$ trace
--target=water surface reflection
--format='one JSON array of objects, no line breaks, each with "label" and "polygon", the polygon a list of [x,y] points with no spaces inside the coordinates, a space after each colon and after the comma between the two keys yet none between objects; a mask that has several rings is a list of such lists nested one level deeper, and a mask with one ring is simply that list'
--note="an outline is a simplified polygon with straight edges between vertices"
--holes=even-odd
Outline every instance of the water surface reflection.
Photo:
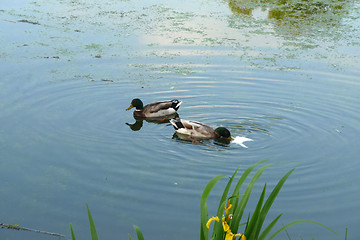
[{"label": "water surface reflection", "polygon": [[278,0],[264,0],[260,1],[242,0],[229,0],[228,3],[229,7],[233,13],[237,15],[239,14],[252,17],[257,20],[267,19],[270,20],[274,20],[275,30],[281,35],[301,36],[308,35],[312,36],[321,35],[326,38],[330,34],[337,34],[336,30],[344,24],[342,22],[344,18],[348,17],[350,9],[354,6],[354,2],[348,1],[323,0],[317,1],[291,0],[286,1]]},{"label": "water surface reflection", "polygon": [[145,121],[149,123],[156,124],[168,124],[170,120],[171,119],[179,117],[179,114],[176,113],[165,117],[153,118],[145,118],[135,117],[134,115],[135,122],[131,124],[132,123],[126,123],[130,128],[131,130],[135,131],[139,131],[143,126],[143,122]]},{"label": "water surface reflection", "polygon": [[[358,183],[359,179],[359,97],[359,4],[355,1],[348,2],[340,1],[330,8],[308,9],[306,1],[299,2],[287,1],[289,7],[276,1],[248,2],[250,7],[235,6],[232,13],[227,1],[120,1],[116,0],[60,1],[38,0],[19,5],[5,3],[0,12],[0,100],[0,158],[1,198],[0,211],[6,222],[68,234],[71,221],[81,240],[90,234],[84,206],[88,202],[103,239],[112,239],[130,232],[133,224],[139,225],[148,239],[195,239],[199,234],[199,203],[202,191],[211,178],[220,174],[232,174],[239,165],[243,169],[257,161],[268,158],[275,163],[298,161],[297,164],[276,164],[261,177],[271,189],[285,169],[296,167],[296,171],[286,183],[270,214],[284,213],[283,223],[298,219],[311,219],[322,223],[341,233],[345,227],[349,227],[349,238],[359,236],[359,197]],[[236,136],[244,136],[255,140],[244,147],[207,140],[200,144],[176,139],[172,126],[168,123],[138,120],[124,110],[134,96],[146,96],[148,101],[177,98],[185,101],[178,113],[183,117],[203,122],[211,126],[225,126]],[[304,238],[329,239],[333,237],[310,225],[299,225],[288,231],[292,239]],[[226,184],[225,178],[209,199],[209,209],[216,209],[221,188]],[[1,236],[10,239],[21,239],[16,233],[1,230]],[[250,201],[251,208],[257,203]],[[37,239],[36,235],[26,239]]]}]

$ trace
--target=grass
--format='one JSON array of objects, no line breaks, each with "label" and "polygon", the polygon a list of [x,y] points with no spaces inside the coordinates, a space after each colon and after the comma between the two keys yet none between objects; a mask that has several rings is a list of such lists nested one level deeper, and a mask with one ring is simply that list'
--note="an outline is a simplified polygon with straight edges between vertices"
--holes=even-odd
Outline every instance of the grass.
[{"label": "grass", "polygon": [[[236,170],[229,180],[221,196],[216,215],[217,216],[209,218],[208,213],[207,200],[213,188],[220,179],[226,177],[226,175],[219,175],[210,180],[203,191],[200,202],[200,209],[201,213],[200,224],[200,240],[232,240],[236,239],[247,240],[272,240],[280,233],[286,230],[293,225],[301,223],[312,223],[323,227],[336,234],[333,230],[317,222],[308,220],[299,220],[288,223],[277,230],[273,230],[276,224],[282,215],[282,212],[277,216],[266,226],[264,226],[265,220],[270,209],[285,182],[295,169],[293,169],[288,172],[280,179],[267,198],[265,198],[267,187],[265,183],[255,208],[252,213],[244,216],[245,209],[249,200],[255,184],[264,172],[271,164],[263,165],[269,160],[263,160],[247,168],[243,173],[237,182],[231,195],[229,196],[231,186],[239,169]],[[88,206],[86,204],[92,240],[98,240],[96,228]],[[245,188],[244,192],[240,194],[243,185],[253,170],[260,165],[262,165],[255,173]],[[139,227],[134,225],[138,240],[144,240],[144,237]],[[70,226],[72,240],[76,240],[71,223]],[[208,231],[212,222],[214,222],[212,231]],[[239,233],[240,226],[244,230]],[[345,239],[347,238],[347,228],[346,230]],[[132,238],[129,233],[129,240]],[[212,232],[210,238],[209,233]]]},{"label": "grass", "polygon": [[[97,233],[96,229],[95,224],[92,217],[89,209],[87,203],[86,205],[88,216],[90,229],[91,235],[91,239],[93,240],[97,240],[99,239]],[[70,226],[71,236],[72,240],[76,240],[76,239],[71,223]]]}]

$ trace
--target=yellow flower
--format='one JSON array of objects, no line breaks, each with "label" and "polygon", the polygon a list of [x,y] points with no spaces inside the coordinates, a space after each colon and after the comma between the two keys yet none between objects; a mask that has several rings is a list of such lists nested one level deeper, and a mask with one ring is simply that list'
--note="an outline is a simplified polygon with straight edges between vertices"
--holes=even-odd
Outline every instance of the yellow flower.
[{"label": "yellow flower", "polygon": [[240,237],[241,240],[246,240],[246,239],[245,235],[244,235],[240,233],[234,234],[230,231],[229,231],[226,233],[225,240],[233,240],[237,237]]},{"label": "yellow flower", "polygon": [[[232,204],[230,204],[229,199],[225,207],[224,206],[225,213],[225,217],[223,214],[222,223],[223,227],[225,234],[226,232],[225,239],[226,240],[233,240],[237,237],[240,237],[241,240],[246,240],[246,236],[240,233],[234,234],[232,233],[227,221],[225,220],[227,219],[231,219],[231,216],[228,215],[231,208],[232,208]],[[208,229],[210,226],[211,222],[215,221],[219,222],[219,218],[217,216],[211,218],[207,221],[206,226]]]},{"label": "yellow flower", "polygon": [[239,237],[243,240],[247,240],[245,235],[240,233],[235,234],[236,237]]},{"label": "yellow flower", "polygon": [[232,240],[236,237],[235,236],[231,231],[227,233],[226,232],[225,240]]},{"label": "yellow flower", "polygon": [[[227,232],[230,228],[228,224],[225,220],[225,217],[223,217],[222,220],[224,232]],[[206,227],[209,228],[211,223],[211,222],[215,221],[219,222],[219,218],[216,216],[217,217],[213,217],[208,220],[206,224]]]},{"label": "yellow flower", "polygon": [[229,199],[225,207],[224,208],[225,212],[225,216],[228,216],[228,214],[231,208],[232,208],[232,204],[230,204]]},{"label": "yellow flower", "polygon": [[211,222],[215,221],[219,222],[219,218],[216,216],[217,217],[213,217],[208,220],[206,224],[206,227],[209,228],[211,223]]},{"label": "yellow flower", "polygon": [[228,224],[225,220],[225,218],[223,218],[223,226],[224,232],[228,232],[229,230],[231,232],[230,228]]}]

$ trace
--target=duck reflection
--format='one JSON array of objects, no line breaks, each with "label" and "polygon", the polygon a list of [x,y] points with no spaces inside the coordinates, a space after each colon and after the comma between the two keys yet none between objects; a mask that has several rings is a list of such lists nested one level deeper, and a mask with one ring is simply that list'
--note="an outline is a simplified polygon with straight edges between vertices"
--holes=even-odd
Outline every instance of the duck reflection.
[{"label": "duck reflection", "polygon": [[179,117],[178,113],[174,113],[174,114],[163,117],[145,118],[138,117],[134,116],[135,122],[131,124],[132,123],[126,123],[130,128],[131,130],[135,131],[139,131],[143,126],[143,122],[145,121],[151,123],[160,124],[169,123],[170,119],[177,118]]},{"label": "duck reflection", "polygon": [[131,130],[136,131],[138,131],[142,128],[143,124],[143,119],[137,119],[139,120],[134,119],[136,120],[135,123],[132,124],[128,123],[125,124],[129,126]]}]

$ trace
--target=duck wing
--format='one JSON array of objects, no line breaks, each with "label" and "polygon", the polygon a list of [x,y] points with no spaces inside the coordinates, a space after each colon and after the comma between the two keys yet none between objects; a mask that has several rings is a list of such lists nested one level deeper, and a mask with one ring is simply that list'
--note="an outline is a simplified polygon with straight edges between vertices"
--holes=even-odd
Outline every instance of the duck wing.
[{"label": "duck wing", "polygon": [[180,106],[182,102],[175,99],[176,100],[157,102],[148,104],[144,107],[143,111],[146,113],[154,113],[166,110],[172,109],[172,113],[173,112],[177,111]]},{"label": "duck wing", "polygon": [[170,121],[173,126],[178,133],[189,135],[194,137],[207,138],[211,138],[215,136],[214,129],[204,124],[199,122],[186,120],[182,119],[172,119]]},{"label": "duck wing", "polygon": [[197,133],[193,135],[195,136],[204,137],[206,138],[210,138],[215,137],[215,132],[213,128],[209,126],[199,122],[190,121],[190,125],[191,123],[193,127],[193,130]]}]

